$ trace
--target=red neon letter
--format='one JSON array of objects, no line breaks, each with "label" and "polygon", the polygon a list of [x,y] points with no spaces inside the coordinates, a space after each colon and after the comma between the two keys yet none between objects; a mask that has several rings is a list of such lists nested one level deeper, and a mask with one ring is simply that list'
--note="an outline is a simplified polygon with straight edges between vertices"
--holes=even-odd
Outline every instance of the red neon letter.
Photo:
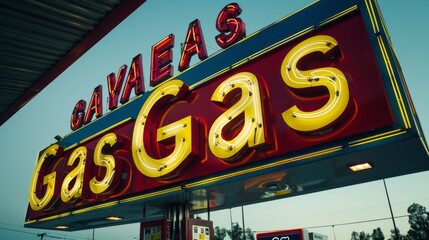
[{"label": "red neon letter", "polygon": [[102,85],[98,85],[94,90],[90,101],[86,115],[85,114],[84,124],[88,124],[92,119],[95,112],[96,114],[97,119],[98,118],[102,116]]},{"label": "red neon letter", "polygon": [[150,82],[150,86],[154,86],[163,80],[172,76],[173,74],[173,67],[170,63],[172,62],[173,56],[172,48],[174,47],[174,34],[171,34],[166,37],[154,45],[152,47],[151,70]]},{"label": "red neon letter", "polygon": [[217,43],[220,47],[224,48],[228,47],[242,39],[245,35],[245,24],[241,19],[237,17],[241,14],[242,10],[240,6],[236,3],[231,3],[224,7],[220,12],[217,18],[216,27],[220,34],[215,37]]},{"label": "red neon letter", "polygon": [[141,54],[140,54],[133,58],[131,65],[125,85],[120,101],[122,104],[127,103],[130,97],[131,89],[134,88],[136,97],[144,92],[143,74],[142,63],[142,58]]},{"label": "red neon letter", "polygon": [[84,115],[85,115],[86,101],[82,100],[79,100],[76,104],[73,110],[71,118],[70,125],[71,129],[74,131],[82,127],[83,123]]},{"label": "red neon letter", "polygon": [[190,63],[191,57],[197,53],[200,60],[207,58],[207,53],[203,35],[199,20],[197,19],[189,24],[187,35],[178,67],[179,71],[182,71],[188,68]]},{"label": "red neon letter", "polygon": [[107,76],[108,94],[109,94],[108,105],[108,109],[111,110],[117,108],[118,104],[118,100],[121,88],[122,88],[123,82],[127,68],[127,65],[124,65],[118,69],[118,75],[117,79],[114,72],[113,72]]}]

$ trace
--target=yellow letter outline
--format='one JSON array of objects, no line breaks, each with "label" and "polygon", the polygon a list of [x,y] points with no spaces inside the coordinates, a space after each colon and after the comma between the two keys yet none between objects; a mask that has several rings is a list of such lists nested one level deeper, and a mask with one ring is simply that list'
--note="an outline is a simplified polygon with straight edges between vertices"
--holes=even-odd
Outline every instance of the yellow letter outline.
[{"label": "yellow letter outline", "polygon": [[[77,200],[81,196],[82,192],[84,177],[85,168],[87,155],[87,150],[85,146],[80,146],[73,151],[68,160],[67,166],[72,166],[77,159],[79,160],[78,165],[71,171],[67,174],[63,181],[61,189],[61,198],[63,202],[69,202]],[[75,180],[73,187],[69,190],[69,185],[73,180],[74,178]]]},{"label": "yellow letter outline", "polygon": [[116,172],[116,164],[115,159],[112,155],[108,154],[102,154],[102,150],[107,144],[111,147],[117,143],[117,137],[115,133],[108,133],[101,138],[97,144],[95,148],[93,160],[95,165],[103,167],[106,169],[105,175],[102,180],[98,181],[96,177],[92,178],[89,183],[91,191],[96,194],[100,194],[108,190],[112,183]]},{"label": "yellow letter outline", "polygon": [[35,168],[30,186],[29,203],[31,208],[36,211],[41,210],[45,208],[49,208],[55,201],[55,199],[53,199],[55,191],[56,176],[56,172],[53,172],[43,177],[43,185],[46,185],[45,193],[42,198],[38,198],[36,194],[36,190],[37,188],[39,175],[41,171],[42,165],[51,157],[55,157],[60,150],[60,146],[58,144],[54,144],[45,150],[39,158]]},{"label": "yellow letter outline", "polygon": [[289,87],[297,89],[325,86],[329,93],[329,99],[323,107],[314,111],[308,112],[301,111],[296,105],[282,113],[283,118],[287,125],[295,130],[303,132],[311,132],[321,130],[330,125],[341,116],[346,109],[350,98],[348,84],[345,75],[339,69],[331,67],[327,67],[310,70],[302,71],[297,68],[298,61],[310,53],[319,52],[326,53],[338,45],[337,41],[332,37],[324,35],[312,37],[303,41],[297,45],[287,54],[282,63],[281,70],[281,74],[284,81]]},{"label": "yellow letter outline", "polygon": [[152,124],[151,120],[147,123],[150,117],[151,111],[156,111],[160,104],[162,104],[168,99],[175,97],[180,97],[187,92],[187,87],[182,80],[172,80],[162,84],[152,92],[143,105],[137,117],[134,127],[132,142],[132,151],[135,164],[141,173],[148,177],[157,178],[166,177],[171,174],[194,153],[192,134],[193,118],[189,116],[179,120],[166,126],[160,127],[157,131],[157,141],[160,142],[171,137],[175,137],[175,147],[172,153],[164,158],[157,159],[149,155],[146,148],[149,143],[144,142],[146,131],[151,131],[149,128],[145,131],[145,125]]},{"label": "yellow letter outline", "polygon": [[[208,142],[211,152],[217,157],[227,161],[233,161],[238,154],[246,146],[251,148],[259,146],[265,143],[265,131],[260,92],[258,80],[255,75],[249,72],[241,72],[230,77],[223,82],[217,87],[212,96],[212,101],[220,103],[225,101],[227,94],[237,89],[241,89],[241,97],[236,103],[217,118],[211,127],[208,136]],[[232,140],[226,140],[222,135],[225,126],[232,120],[242,114],[244,112],[244,124],[240,132]]]}]

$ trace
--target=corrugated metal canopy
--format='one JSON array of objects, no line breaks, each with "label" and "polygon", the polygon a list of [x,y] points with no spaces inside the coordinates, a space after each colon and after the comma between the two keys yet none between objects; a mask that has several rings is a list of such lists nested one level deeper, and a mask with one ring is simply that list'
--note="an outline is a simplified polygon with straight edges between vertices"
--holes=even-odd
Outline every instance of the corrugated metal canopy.
[{"label": "corrugated metal canopy", "polygon": [[146,0],[113,0],[93,1],[71,0],[22,0],[14,1],[0,0],[0,126],[4,123],[39,92],[123,20],[142,4]]}]

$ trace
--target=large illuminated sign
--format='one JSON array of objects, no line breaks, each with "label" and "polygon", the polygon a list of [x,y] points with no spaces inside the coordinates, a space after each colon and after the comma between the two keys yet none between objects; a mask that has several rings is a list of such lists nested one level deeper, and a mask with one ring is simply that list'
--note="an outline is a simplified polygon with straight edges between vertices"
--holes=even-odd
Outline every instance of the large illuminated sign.
[{"label": "large illuminated sign", "polygon": [[[272,196],[290,194],[293,190],[277,184],[290,173],[277,172],[302,165],[319,166],[322,173],[303,174],[301,182],[317,182],[311,178],[328,178],[326,185],[315,186],[311,191],[350,184],[427,168],[427,148],[419,133],[419,128],[406,91],[403,87],[392,61],[392,52],[372,1],[342,1],[324,0],[313,4],[297,14],[301,16],[317,11],[316,23],[296,22],[293,15],[245,39],[245,20],[238,17],[242,11],[238,4],[229,4],[222,9],[216,21],[216,27],[219,33],[215,40],[223,51],[211,57],[207,56],[200,22],[196,20],[189,24],[184,48],[178,66],[180,74],[174,75],[172,64],[173,33],[152,46],[150,85],[157,86],[150,91],[144,91],[142,68],[143,59],[140,54],[133,58],[130,69],[125,65],[107,76],[109,114],[102,117],[102,85],[95,87],[87,107],[86,101],[79,99],[72,112],[70,124],[73,132],[40,152],[31,183],[26,225],[49,228],[59,220],[81,222],[83,215],[99,214],[98,210],[109,207],[120,209],[128,204],[137,203],[198,189],[247,179],[240,191],[259,189],[266,195],[251,194],[242,201],[262,201],[267,195],[264,187],[273,186],[279,189]],[[390,150],[392,162],[406,154],[415,154],[416,159],[424,158],[423,163],[410,163],[409,167],[384,169],[361,178],[352,177],[338,167],[364,160],[383,165],[385,160],[378,158],[377,149]],[[188,65],[195,54],[203,61],[193,66]],[[406,142],[411,149],[396,144]],[[132,90],[137,97],[130,101]],[[86,228],[83,223],[74,229]],[[212,206],[222,208],[219,202]]]}]

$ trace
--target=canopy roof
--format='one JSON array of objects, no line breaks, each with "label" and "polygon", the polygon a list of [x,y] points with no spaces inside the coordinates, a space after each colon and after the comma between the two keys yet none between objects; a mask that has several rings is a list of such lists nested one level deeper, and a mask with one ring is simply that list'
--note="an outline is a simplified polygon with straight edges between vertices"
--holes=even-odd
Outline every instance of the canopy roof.
[{"label": "canopy roof", "polygon": [[56,1],[42,0],[28,1],[0,1],[0,62],[0,126],[2,125],[30,100],[35,96],[116,26],[142,4],[146,0],[119,0],[85,1],[76,0],[64,1]]}]

